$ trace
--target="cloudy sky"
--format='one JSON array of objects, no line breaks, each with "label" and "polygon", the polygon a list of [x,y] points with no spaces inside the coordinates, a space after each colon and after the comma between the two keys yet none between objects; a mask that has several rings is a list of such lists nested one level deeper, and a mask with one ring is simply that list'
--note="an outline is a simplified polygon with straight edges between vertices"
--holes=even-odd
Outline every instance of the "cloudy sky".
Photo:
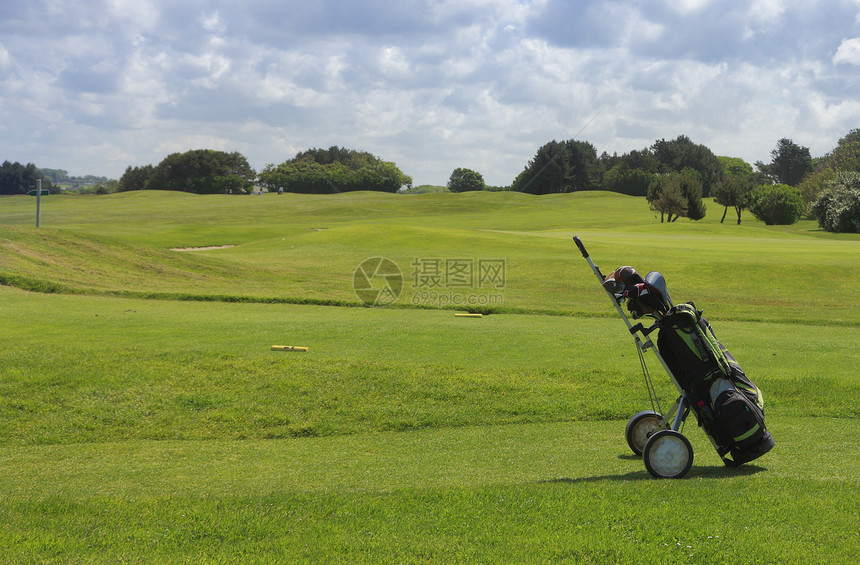
[{"label": "cloudy sky", "polygon": [[767,162],[778,139],[786,136],[820,156],[851,130],[860,127],[860,0],[628,0],[2,0],[0,7],[0,159],[116,178],[129,166],[156,164],[169,153],[205,148],[242,152],[256,169],[292,158],[298,150],[335,145],[369,151],[396,164],[418,184],[445,184],[454,167],[467,167],[481,172],[489,184],[508,185],[544,142],[574,138],[590,142],[600,151],[623,153],[683,134],[720,154]]}]

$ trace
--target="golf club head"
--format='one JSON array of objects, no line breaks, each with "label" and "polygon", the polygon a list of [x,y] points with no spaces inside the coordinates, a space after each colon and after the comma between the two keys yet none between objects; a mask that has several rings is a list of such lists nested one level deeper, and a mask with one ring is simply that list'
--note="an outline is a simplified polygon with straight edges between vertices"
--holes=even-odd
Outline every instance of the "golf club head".
[{"label": "golf club head", "polygon": [[667,287],[665,279],[662,274],[656,271],[652,271],[647,274],[645,278],[645,282],[650,285],[661,294],[661,300],[667,305],[667,309],[673,307],[674,305],[670,297]]}]

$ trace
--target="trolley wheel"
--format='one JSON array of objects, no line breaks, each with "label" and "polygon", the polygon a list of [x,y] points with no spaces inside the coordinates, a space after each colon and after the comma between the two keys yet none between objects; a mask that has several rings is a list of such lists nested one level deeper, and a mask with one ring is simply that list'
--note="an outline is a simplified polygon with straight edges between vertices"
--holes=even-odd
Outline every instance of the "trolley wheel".
[{"label": "trolley wheel", "polygon": [[645,466],[649,473],[656,478],[666,478],[675,479],[684,477],[691,468],[693,460],[693,449],[688,439],[682,433],[672,430],[662,430],[653,434],[648,440],[644,448],[643,455]]},{"label": "trolley wheel", "polygon": [[650,410],[639,412],[629,419],[626,427],[625,436],[628,444],[635,455],[642,455],[646,443],[651,435],[658,431],[667,429],[667,425],[661,414]]}]

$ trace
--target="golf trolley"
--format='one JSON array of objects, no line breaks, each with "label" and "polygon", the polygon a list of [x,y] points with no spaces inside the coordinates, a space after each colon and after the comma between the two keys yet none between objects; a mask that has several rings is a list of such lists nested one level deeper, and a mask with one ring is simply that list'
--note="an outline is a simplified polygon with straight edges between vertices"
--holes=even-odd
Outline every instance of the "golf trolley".
[{"label": "golf trolley", "polygon": [[[650,272],[643,278],[631,267],[621,267],[607,277],[591,259],[579,237],[574,236],[574,241],[624,322],[634,339],[652,406],[651,410],[638,411],[627,423],[625,433],[627,443],[634,454],[642,456],[647,470],[655,478],[683,478],[693,464],[693,448],[682,432],[686,419],[692,410],[725,465],[734,467],[761,456],[773,447],[774,440],[764,426],[763,403],[760,392],[744,374],[734,358],[715,338],[709,325],[692,303],[675,306],[670,298],[664,277],[658,271]],[[653,351],[680,394],[668,413],[663,413],[644,357],[649,348]],[[646,315],[656,321],[650,326],[632,322],[621,306],[626,300],[634,320]],[[679,330],[674,321],[686,316],[693,320]],[[659,328],[660,337],[656,346],[649,335]],[[683,357],[689,348],[697,355]],[[682,340],[673,342],[676,332]]]}]

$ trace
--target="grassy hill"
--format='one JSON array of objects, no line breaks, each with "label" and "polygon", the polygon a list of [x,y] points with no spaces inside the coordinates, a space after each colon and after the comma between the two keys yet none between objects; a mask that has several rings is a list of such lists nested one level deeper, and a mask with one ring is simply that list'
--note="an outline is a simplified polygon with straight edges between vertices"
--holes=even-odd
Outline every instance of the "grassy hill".
[{"label": "grassy hill", "polygon": [[[826,234],[807,221],[788,227],[767,227],[745,215],[743,225],[720,224],[715,205],[704,221],[660,225],[642,200],[603,192],[536,197],[512,193],[214,196],[145,192],[95,197],[44,198],[41,229],[32,228],[33,199],[0,198],[0,540],[6,562],[521,563],[851,563],[860,550],[856,527],[860,505],[858,409],[860,237]],[[765,395],[767,419],[778,446],[764,458],[738,470],[726,469],[692,419],[685,432],[695,449],[694,467],[684,481],[653,481],[622,437],[627,417],[650,406],[631,339],[570,239],[577,233],[606,273],[622,264],[664,272],[675,301],[694,300]],[[505,279],[501,287],[413,285],[414,264],[436,259],[504,259]],[[382,256],[396,262],[404,277],[403,293],[390,308],[360,308],[353,291],[354,273],[365,259]],[[501,295],[500,303],[467,305],[493,314],[482,318],[454,318],[452,297]],[[649,361],[663,404],[673,401],[672,386],[652,356]],[[307,345],[307,353],[271,352],[273,344]],[[449,298],[449,303],[415,301],[431,289]],[[228,246],[220,249],[175,251],[179,247]]]},{"label": "grassy hill", "polygon": [[[415,259],[503,259],[507,269],[501,302],[483,311],[606,314],[605,303],[571,243],[572,234],[580,235],[606,272],[629,262],[642,271],[661,270],[678,300],[696,299],[716,319],[780,320],[816,323],[826,310],[828,323],[853,324],[855,319],[850,297],[857,294],[855,282],[860,276],[856,237],[828,235],[808,221],[786,228],[770,228],[748,217],[744,225],[718,224],[718,213],[706,221],[659,224],[642,199],[607,193],[580,193],[539,197],[517,193],[482,193],[399,195],[375,193],[241,197],[144,192],[89,198],[56,198],[46,205],[41,230],[22,226],[31,198],[4,198],[0,221],[6,224],[0,242],[0,281],[23,288],[75,292],[206,299],[361,304],[352,287],[352,276],[362,260],[381,255],[398,264],[408,284],[416,274]],[[408,307],[419,288],[409,284],[397,305]],[[233,246],[222,249],[179,254],[170,248]]]}]

